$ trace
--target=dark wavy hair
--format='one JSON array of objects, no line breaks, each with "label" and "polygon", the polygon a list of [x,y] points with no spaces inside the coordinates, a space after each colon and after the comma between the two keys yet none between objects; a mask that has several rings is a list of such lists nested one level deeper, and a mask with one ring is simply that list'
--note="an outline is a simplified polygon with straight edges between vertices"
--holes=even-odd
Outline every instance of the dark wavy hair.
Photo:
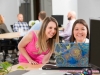
[{"label": "dark wavy hair", "polygon": [[74,42],[76,40],[74,36],[74,33],[73,32],[76,25],[76,24],[80,23],[78,24],[81,24],[85,26],[87,30],[87,34],[86,38],[90,39],[89,38],[89,29],[87,23],[86,24],[85,20],[81,19],[77,19],[74,23],[72,29],[72,34],[70,38],[70,42]]}]

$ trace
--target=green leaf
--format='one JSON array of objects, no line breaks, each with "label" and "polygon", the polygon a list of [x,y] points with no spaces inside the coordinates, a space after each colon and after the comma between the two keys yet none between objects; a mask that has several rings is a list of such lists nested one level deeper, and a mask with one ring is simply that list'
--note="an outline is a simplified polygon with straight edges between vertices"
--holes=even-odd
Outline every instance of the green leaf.
[{"label": "green leaf", "polygon": [[0,69],[0,73],[2,72],[6,72],[2,69]]},{"label": "green leaf", "polygon": [[2,62],[1,64],[0,62],[0,67],[1,65],[2,69],[0,69],[1,74],[3,72],[5,74],[7,74],[11,71],[7,69],[13,65],[7,62]]},{"label": "green leaf", "polygon": [[32,24],[32,26],[36,23],[34,22],[30,23]]},{"label": "green leaf", "polygon": [[24,67],[20,66],[18,66],[17,69],[20,69],[24,70]]},{"label": "green leaf", "polygon": [[0,66],[5,70],[7,70],[7,68],[12,66],[13,65],[7,62],[2,62],[1,64],[0,62]]}]

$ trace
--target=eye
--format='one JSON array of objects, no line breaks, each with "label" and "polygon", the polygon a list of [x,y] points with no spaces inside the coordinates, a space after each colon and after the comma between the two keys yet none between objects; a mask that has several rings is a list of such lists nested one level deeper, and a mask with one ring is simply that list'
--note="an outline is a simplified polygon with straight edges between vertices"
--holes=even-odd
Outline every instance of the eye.
[{"label": "eye", "polygon": [[86,29],[81,29],[84,30]]},{"label": "eye", "polygon": [[57,30],[57,28],[54,28],[54,30]]},{"label": "eye", "polygon": [[52,27],[49,27],[49,29],[52,29]]},{"label": "eye", "polygon": [[79,29],[74,29],[77,30]]}]

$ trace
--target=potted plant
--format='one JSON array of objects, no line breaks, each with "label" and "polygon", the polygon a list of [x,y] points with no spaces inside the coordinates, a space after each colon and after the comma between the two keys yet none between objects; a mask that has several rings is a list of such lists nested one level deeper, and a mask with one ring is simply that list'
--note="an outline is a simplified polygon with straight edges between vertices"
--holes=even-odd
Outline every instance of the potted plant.
[{"label": "potted plant", "polygon": [[[1,62],[0,65],[0,75],[5,75],[11,72],[12,66],[12,64],[8,62]],[[18,65],[17,70],[23,70],[27,69],[27,67],[19,66]]]},{"label": "potted plant", "polygon": [[[9,62],[1,62],[0,65],[1,68],[0,68],[0,75],[5,75],[5,74],[8,74],[11,71],[11,68],[12,68],[12,64],[9,63]],[[10,67],[10,68],[9,67]],[[8,69],[9,68],[9,69]]]},{"label": "potted plant", "polygon": [[29,22],[29,26],[31,26],[31,28],[34,24],[39,23],[39,20],[34,20],[36,21],[32,20],[30,21]]}]

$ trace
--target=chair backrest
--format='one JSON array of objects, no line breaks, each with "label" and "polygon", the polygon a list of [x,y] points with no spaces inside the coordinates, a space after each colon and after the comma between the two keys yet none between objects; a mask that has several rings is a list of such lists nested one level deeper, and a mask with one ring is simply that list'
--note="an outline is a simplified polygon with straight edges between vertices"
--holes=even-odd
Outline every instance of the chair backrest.
[{"label": "chair backrest", "polygon": [[[4,29],[0,28],[0,34],[6,33]],[[1,41],[2,41],[0,38],[0,44],[1,46]]]},{"label": "chair backrest", "polygon": [[0,34],[6,33],[4,29],[0,28]]},{"label": "chair backrest", "polygon": [[13,32],[13,25],[10,25],[12,30]]},{"label": "chair backrest", "polygon": [[[13,41],[11,40],[13,39],[2,39],[4,40],[0,40],[0,45],[5,46],[3,47],[10,49],[14,49],[14,47],[11,47],[15,45]],[[0,34],[6,33],[4,29],[0,28]],[[4,47],[6,46],[8,46],[8,47]]]}]

